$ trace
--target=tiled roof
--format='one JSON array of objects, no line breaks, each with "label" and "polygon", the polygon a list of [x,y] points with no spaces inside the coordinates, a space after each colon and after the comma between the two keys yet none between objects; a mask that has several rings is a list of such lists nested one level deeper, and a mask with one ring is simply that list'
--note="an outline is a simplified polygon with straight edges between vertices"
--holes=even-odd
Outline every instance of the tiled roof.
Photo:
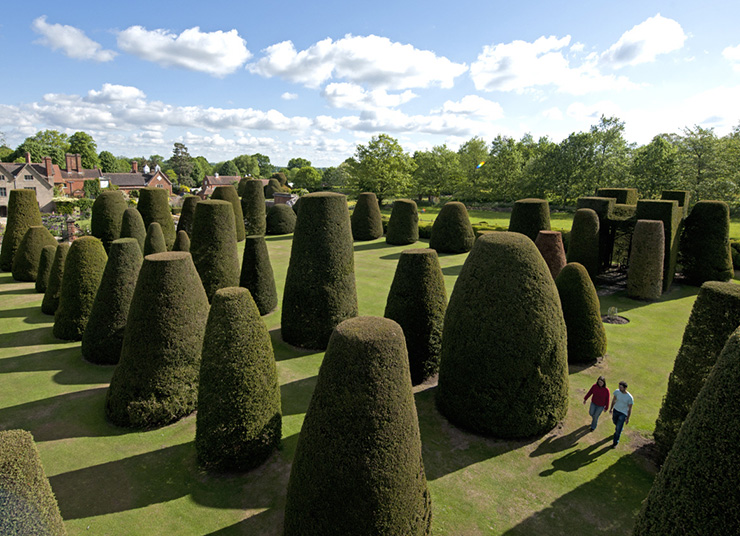
[{"label": "tiled roof", "polygon": [[128,173],[107,173],[103,175],[103,178],[109,179],[112,184],[121,187],[145,187],[147,182],[151,179],[152,175],[150,174],[136,173],[130,172]]},{"label": "tiled roof", "polygon": [[218,176],[205,176],[209,184],[213,186],[224,185],[230,185],[241,180],[241,176],[226,176],[220,175]]}]

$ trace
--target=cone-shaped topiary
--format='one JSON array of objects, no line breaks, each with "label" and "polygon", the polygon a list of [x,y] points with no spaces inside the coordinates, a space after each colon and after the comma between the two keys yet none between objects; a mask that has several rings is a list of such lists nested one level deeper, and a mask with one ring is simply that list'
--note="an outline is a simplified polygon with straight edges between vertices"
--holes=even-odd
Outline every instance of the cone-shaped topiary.
[{"label": "cone-shaped topiary", "polygon": [[246,235],[263,235],[266,231],[266,214],[264,189],[261,180],[253,179],[255,180],[247,180],[244,186],[244,193],[242,197],[242,206],[244,217],[244,225]]},{"label": "cone-shaped topiary", "polygon": [[179,230],[175,242],[173,245],[173,251],[181,251],[190,252],[190,239],[188,233],[183,230]]},{"label": "cone-shaped topiary", "polygon": [[128,206],[122,192],[114,190],[103,190],[95,200],[92,207],[91,226],[91,234],[102,241],[106,252],[108,252],[112,241],[120,238],[123,215]]},{"label": "cone-shaped topiary", "polygon": [[409,249],[401,253],[387,300],[384,316],[397,322],[403,329],[407,347],[412,384],[416,385],[424,382],[438,372],[444,316],[447,304],[447,296],[443,277],[436,251],[432,249]]},{"label": "cone-shaped topiary", "polygon": [[219,200],[207,200],[197,203],[193,225],[193,233],[190,250],[195,265],[210,301],[217,290],[221,288],[239,286],[239,262],[233,213],[230,202]]},{"label": "cone-shaped topiary", "polygon": [[280,235],[289,234],[294,232],[297,218],[295,213],[292,208],[285,204],[275,204],[267,211],[266,220],[266,233],[269,235]]},{"label": "cone-shaped topiary", "polygon": [[574,216],[567,255],[567,263],[576,262],[584,266],[593,280],[598,275],[599,269],[599,218],[594,210],[586,208],[577,209]]},{"label": "cone-shaped topiary", "polygon": [[662,461],[671,449],[679,430],[704,383],[729,335],[740,325],[740,286],[730,282],[706,282],[701,288],[692,309],[674,365],[668,381],[668,388],[655,426],[654,437],[659,457]]},{"label": "cone-shaped topiary", "polygon": [[550,231],[544,230],[539,232],[535,241],[536,246],[548,266],[554,280],[566,264],[566,256],[561,232],[557,231]]},{"label": "cone-shaped topiary", "polygon": [[55,313],[55,320],[53,328],[53,333],[56,338],[64,340],[81,340],[90,315],[97,291],[100,284],[107,260],[107,256],[101,241],[93,236],[86,236],[75,240],[70,247],[64,266],[64,272],[60,292],[59,305]]},{"label": "cone-shaped topiary", "polygon": [[449,202],[443,206],[433,224],[430,242],[430,247],[438,252],[447,253],[462,253],[470,251],[475,240],[475,236],[471,225],[466,207],[461,202]]},{"label": "cone-shaped topiary", "polygon": [[252,179],[245,177],[239,180],[237,187],[237,193],[240,198],[244,195],[245,191],[245,187],[247,182],[254,179]]},{"label": "cone-shaped topiary", "polygon": [[706,281],[729,281],[734,274],[729,242],[730,214],[728,205],[722,201],[698,201],[685,221],[680,241],[678,262],[683,266],[683,274],[691,283],[700,285]]},{"label": "cone-shaped topiary", "polygon": [[13,265],[13,258],[18,247],[29,227],[43,225],[36,197],[35,190],[15,189],[9,191],[7,222],[0,250],[0,271],[11,272]]},{"label": "cone-shaped topiary", "polygon": [[265,199],[272,199],[275,192],[281,192],[281,186],[280,182],[276,179],[270,178],[267,183],[264,187],[264,195]]},{"label": "cone-shaped topiary", "polygon": [[417,242],[419,238],[417,205],[413,200],[407,199],[399,199],[394,202],[389,221],[387,225],[386,243],[393,245],[407,245]]},{"label": "cone-shaped topiary", "polygon": [[223,200],[231,203],[233,209],[237,242],[242,242],[245,238],[245,219],[242,210],[241,201],[233,185],[222,185],[215,188],[211,197],[211,199],[218,200]]},{"label": "cone-shaped topiary", "polygon": [[436,400],[439,410],[454,424],[481,434],[504,438],[520,438],[537,436],[553,428],[567,413],[568,381],[566,328],[557,289],[547,266],[531,240],[519,233],[497,232],[480,235],[465,263],[455,285],[445,316],[438,387]]},{"label": "cone-shaped topiary", "polygon": [[54,259],[58,245],[55,240],[55,244],[46,246],[43,246],[40,258],[38,271],[35,286],[35,291],[38,293],[45,293],[48,283]]},{"label": "cone-shaped topiary", "polygon": [[111,245],[110,253],[82,340],[81,348],[82,356],[89,362],[105,365],[117,364],[119,361],[128,312],[143,259],[138,243],[134,238],[125,238],[114,241]]},{"label": "cone-shaped topiary", "polygon": [[45,246],[54,246],[58,243],[53,236],[45,227],[41,226],[32,226],[28,228],[16,251],[13,259],[12,272],[13,278],[17,281],[36,281],[42,251]]},{"label": "cone-shaped topiary", "polygon": [[664,235],[663,222],[656,220],[638,220],[633,231],[632,242],[629,261],[627,287],[627,295],[633,299],[658,300],[662,294],[663,284],[663,269]]},{"label": "cone-shaped topiary", "polygon": [[606,332],[601,319],[599,299],[594,286],[585,268],[578,263],[569,263],[561,271],[555,281],[559,293],[563,314],[567,329],[568,362],[574,364],[589,363],[606,354],[607,345]]},{"label": "cone-shaped topiary", "polygon": [[30,432],[23,430],[0,431],[0,513],[0,535],[41,535],[56,536],[67,535],[56,499],[45,473],[33,437]]},{"label": "cone-shaped topiary", "polygon": [[370,192],[366,192],[360,194],[351,216],[351,223],[353,239],[359,241],[373,240],[383,236],[383,228],[382,219],[378,202],[376,195]]},{"label": "cone-shaped topiary", "polygon": [[162,188],[150,187],[139,189],[139,199],[137,208],[141,215],[147,229],[152,222],[157,222],[161,225],[167,248],[169,251],[174,243],[176,233],[169,203],[169,197],[167,191]]},{"label": "cone-shaped topiary", "polygon": [[740,331],[735,331],[727,341],[709,376],[692,405],[689,413],[661,470],[657,476],[638,516],[633,534],[637,536],[686,534],[703,535],[735,535],[740,533],[740,509],[737,502],[738,484],[740,479],[740,421],[735,417],[737,410],[737,397],[728,395],[735,392],[740,381]]},{"label": "cone-shaped topiary", "polygon": [[136,208],[129,208],[124,211],[122,219],[120,238],[135,238],[139,244],[143,255],[147,232],[142,216]]},{"label": "cone-shaped topiary", "polygon": [[177,231],[185,231],[189,236],[192,235],[192,224],[196,205],[201,199],[197,196],[187,196],[184,198],[180,216],[177,227]]},{"label": "cone-shaped topiary", "polygon": [[528,198],[516,201],[512,209],[508,231],[513,232],[517,232],[528,236],[532,241],[536,240],[538,233],[543,230],[550,231],[550,217],[549,202],[545,199],[540,199]]},{"label": "cone-shaped topiary", "polygon": [[195,446],[199,463],[206,468],[223,471],[242,471],[251,469],[263,463],[280,443],[282,424],[280,389],[270,335],[248,290],[240,287],[219,289],[214,296],[204,336],[198,395],[198,410],[196,424]]},{"label": "cone-shaped topiary", "polygon": [[143,256],[155,253],[159,253],[167,251],[167,246],[161,226],[158,222],[153,222],[148,225],[144,246]]},{"label": "cone-shaped topiary", "polygon": [[208,300],[190,254],[186,252],[165,252],[145,257],[130,306],[119,365],[114,371],[106,398],[105,410],[108,420],[120,426],[145,428],[165,425],[191,413],[196,407],[199,371],[203,339],[208,312]]},{"label": "cone-shaped topiary", "polygon": [[341,322],[358,314],[358,306],[354,270],[353,244],[350,226],[350,219],[345,196],[337,193],[317,192],[303,196],[294,234],[284,290],[281,320],[282,337],[286,342],[304,348],[325,349],[334,328]]},{"label": "cone-shaped topiary", "polygon": [[410,382],[404,337],[400,326],[391,320],[372,317],[361,317],[343,321],[332,334],[298,440],[287,491],[284,536],[341,535],[370,535],[399,536],[428,535],[431,528],[431,498],[425,477],[417,415]]},{"label": "cone-shaped topiary", "polygon": [[45,293],[42,302],[41,309],[44,314],[50,315],[54,315],[58,308],[65,264],[67,254],[70,248],[70,243],[61,243],[57,247],[49,276]]},{"label": "cone-shaped topiary", "polygon": [[248,289],[261,315],[266,315],[277,307],[278,300],[273,271],[270,261],[267,247],[264,236],[247,236],[245,244],[239,286]]},{"label": "cone-shaped topiary", "polygon": [[[616,212],[616,198],[610,197],[582,197],[577,200],[577,209],[587,208],[592,210],[597,214],[599,225],[599,243],[598,262],[600,266],[599,270],[608,268],[610,263],[614,246],[614,237],[610,231],[610,222]],[[584,264],[587,269],[590,268]]]},{"label": "cone-shaped topiary", "polygon": [[675,200],[661,200],[643,199],[638,201],[635,219],[658,220],[663,221],[665,241],[663,268],[663,291],[667,291],[673,281],[678,253],[680,235],[679,231],[682,224],[682,211]]}]

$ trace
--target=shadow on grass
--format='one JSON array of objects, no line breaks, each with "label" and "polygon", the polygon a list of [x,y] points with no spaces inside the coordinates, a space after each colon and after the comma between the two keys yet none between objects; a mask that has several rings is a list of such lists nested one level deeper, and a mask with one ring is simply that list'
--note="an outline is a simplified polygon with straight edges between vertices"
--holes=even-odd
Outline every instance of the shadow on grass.
[{"label": "shadow on grass", "polygon": [[[698,295],[699,287],[674,283],[670,288],[668,292],[663,294],[659,300],[655,301],[645,301],[633,299],[627,296],[626,290],[621,290],[608,296],[598,296],[603,304],[608,297],[609,305],[618,307],[619,314],[658,303],[663,303]],[[606,309],[601,314],[607,314]]]},{"label": "shadow on grass", "polygon": [[594,462],[601,456],[612,449],[611,445],[612,437],[607,437],[587,447],[570,452],[552,461],[552,468],[541,472],[538,476],[545,477],[550,476],[559,471],[568,472],[576,471]]},{"label": "shadow on grass", "polygon": [[[25,317],[31,316],[36,317],[36,316],[41,317],[40,307],[36,306],[31,307],[17,308],[4,310],[0,310],[0,319],[10,318]],[[44,316],[45,320],[48,321],[49,317]]]},{"label": "shadow on grass", "polygon": [[114,369],[114,366],[103,366],[91,364],[83,359],[78,348],[62,348],[0,359],[0,373],[16,373],[50,371],[58,370],[59,372],[53,376],[53,382],[62,385],[95,385],[103,383],[109,383]]},{"label": "shadow on grass", "polygon": [[394,246],[387,245],[384,239],[374,239],[377,241],[364,241],[360,243],[356,242],[354,244],[354,251],[364,251],[389,248]]},{"label": "shadow on grass", "polygon": [[314,354],[323,352],[323,350],[316,350],[299,348],[283,341],[282,337],[281,328],[277,327],[270,330],[269,332],[271,337],[275,359],[278,362],[303,357]]},{"label": "shadow on grass", "polygon": [[269,235],[264,238],[268,242],[292,240],[293,236],[292,232],[291,234],[281,235]]},{"label": "shadow on grass", "polygon": [[293,415],[305,413],[307,409],[317,381],[318,375],[280,385],[282,412],[283,415]]},{"label": "shadow on grass", "polygon": [[579,439],[588,435],[590,428],[590,424],[587,424],[566,435],[560,436],[553,434],[547,436],[544,440],[540,442],[536,449],[530,453],[530,457],[536,457],[549,454],[554,454],[572,448],[578,443]]},{"label": "shadow on grass", "polygon": [[447,276],[459,276],[460,273],[463,266],[462,264],[460,265],[444,267],[441,269],[443,274]]},{"label": "shadow on grass", "polygon": [[45,344],[61,344],[67,342],[56,339],[53,335],[51,326],[45,326],[17,332],[0,333],[0,348],[7,348],[33,346]]},{"label": "shadow on grass", "polygon": [[245,535],[278,536],[283,534],[283,521],[284,517],[282,509],[271,508],[247,518],[237,523],[209,533],[204,536],[234,536]]},{"label": "shadow on grass", "polygon": [[[32,286],[28,288],[22,288],[8,289],[0,290],[0,295],[26,295],[35,294],[35,287]],[[13,281],[11,277],[9,282],[18,284],[18,282]]]}]

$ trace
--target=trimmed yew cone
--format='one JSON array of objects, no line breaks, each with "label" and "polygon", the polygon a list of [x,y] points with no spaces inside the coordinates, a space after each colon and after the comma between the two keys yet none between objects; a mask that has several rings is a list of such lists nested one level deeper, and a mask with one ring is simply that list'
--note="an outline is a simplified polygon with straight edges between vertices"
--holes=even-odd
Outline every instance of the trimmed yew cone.
[{"label": "trimmed yew cone", "polygon": [[66,257],[70,247],[70,243],[61,243],[57,247],[50,272],[46,290],[42,302],[41,309],[44,314],[50,315],[54,315],[58,307]]},{"label": "trimmed yew cone", "polygon": [[663,222],[658,220],[638,220],[634,228],[628,269],[627,290],[628,296],[634,299],[651,300],[657,300],[662,296],[663,282],[664,240],[665,240]]},{"label": "trimmed yew cone", "polygon": [[561,232],[556,231],[540,230],[535,240],[535,245],[540,252],[548,267],[554,280],[566,264],[566,256]]},{"label": "trimmed yew cone", "polygon": [[45,246],[42,250],[39,262],[39,267],[35,285],[35,289],[37,293],[45,293],[47,286],[58,244]]},{"label": "trimmed yew cone", "polygon": [[38,273],[42,249],[46,246],[55,246],[58,242],[44,226],[30,226],[26,232],[17,249],[13,260],[12,273],[14,279],[18,281],[25,281],[27,282],[36,281]]},{"label": "trimmed yew cone", "polygon": [[278,299],[273,270],[270,262],[268,249],[264,236],[246,236],[239,286],[248,289],[261,315],[266,315],[277,307]]}]

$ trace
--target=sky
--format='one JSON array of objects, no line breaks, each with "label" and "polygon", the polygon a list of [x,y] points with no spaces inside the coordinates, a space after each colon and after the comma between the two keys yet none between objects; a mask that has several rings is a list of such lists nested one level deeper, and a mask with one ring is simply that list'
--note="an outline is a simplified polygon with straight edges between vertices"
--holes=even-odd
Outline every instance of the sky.
[{"label": "sky", "polygon": [[204,155],[211,163],[260,152],[282,167],[293,157],[306,158],[318,167],[337,166],[378,133],[393,135],[408,153],[444,144],[453,150],[476,135],[490,143],[497,134],[519,138],[526,133],[558,142],[573,132],[588,130],[603,114],[624,120],[627,141],[645,145],[657,134],[700,125],[724,136],[740,123],[740,1],[722,1],[516,1],[338,2],[248,2],[198,1],[55,2],[43,1],[16,3],[0,20],[3,83],[0,92],[0,131],[11,148],[40,130],[53,129],[70,134],[82,130],[93,136],[99,149],[121,156],[171,155],[174,142],[184,143],[192,156]]}]

